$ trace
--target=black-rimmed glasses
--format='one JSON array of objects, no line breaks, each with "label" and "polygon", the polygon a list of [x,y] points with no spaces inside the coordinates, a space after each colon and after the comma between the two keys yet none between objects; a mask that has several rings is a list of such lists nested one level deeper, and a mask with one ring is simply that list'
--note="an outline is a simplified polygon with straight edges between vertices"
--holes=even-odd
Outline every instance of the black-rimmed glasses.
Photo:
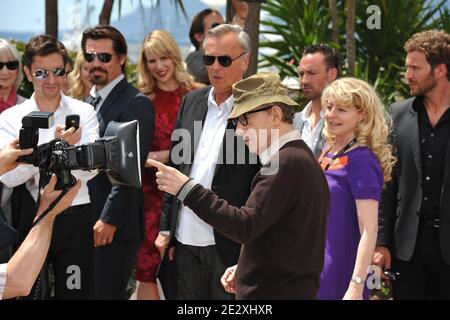
[{"label": "black-rimmed glasses", "polygon": [[85,60],[89,63],[90,63],[95,60],[96,57],[97,59],[103,63],[108,63],[110,62],[112,58],[112,55],[113,54],[104,52],[105,53],[89,52],[85,52],[84,55]]},{"label": "black-rimmed glasses", "polygon": [[[37,80],[42,80],[48,77],[50,73],[51,72],[49,70],[41,68],[38,68],[33,74],[33,76],[35,76]],[[56,76],[61,77],[65,75],[65,68],[63,67],[58,67],[51,70],[51,71],[55,77]]]},{"label": "black-rimmed glasses", "polygon": [[6,62],[0,62],[0,70],[2,70],[5,65],[7,69],[12,71],[18,69],[19,65],[19,61],[10,61]]},{"label": "black-rimmed glasses", "polygon": [[248,124],[248,120],[247,115],[254,113],[271,109],[274,106],[272,105],[268,106],[267,106],[260,109],[250,111],[243,114],[236,118],[229,120],[234,124],[232,125],[237,126],[238,122],[243,126],[247,126]]},{"label": "black-rimmed glasses", "polygon": [[204,63],[206,66],[210,66],[213,65],[217,57],[217,59],[220,65],[224,67],[228,67],[231,66],[232,62],[236,60],[245,54],[246,54],[246,52],[242,52],[240,55],[235,58],[231,58],[231,57],[226,55],[220,56],[204,55],[203,58]]}]

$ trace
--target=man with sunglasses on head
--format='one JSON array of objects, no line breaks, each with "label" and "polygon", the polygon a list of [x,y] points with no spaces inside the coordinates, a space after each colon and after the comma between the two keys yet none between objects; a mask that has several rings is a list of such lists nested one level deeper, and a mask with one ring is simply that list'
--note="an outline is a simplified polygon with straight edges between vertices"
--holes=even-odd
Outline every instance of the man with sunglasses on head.
[{"label": "man with sunglasses on head", "polygon": [[[239,26],[223,24],[208,31],[203,44],[204,61],[212,85],[187,94],[182,102],[175,127],[174,135],[188,131],[192,140],[188,143],[186,139],[172,142],[170,165],[175,167],[207,188],[211,188],[230,203],[237,206],[243,205],[250,192],[250,184],[259,167],[255,156],[252,161],[238,162],[235,157],[248,160],[249,156],[248,148],[243,145],[243,141],[234,134],[235,125],[226,121],[233,108],[232,85],[241,80],[248,66],[250,47],[250,39],[247,33]],[[164,199],[160,223],[160,233],[155,243],[162,253],[169,246],[169,263],[165,258],[163,268],[175,263],[178,289],[175,295],[176,299],[232,299],[233,295],[225,292],[220,283],[220,278],[227,266],[236,264],[240,250],[240,245],[224,236],[200,219],[188,208],[184,206],[174,197],[166,195]],[[180,161],[176,159],[182,146],[183,159],[187,154],[190,159]],[[226,139],[230,132],[233,144]],[[229,155],[235,155],[234,161],[229,161]],[[238,154],[242,149],[244,154]]]},{"label": "man with sunglasses on head", "polygon": [[[111,186],[106,173],[102,172],[89,183],[89,188],[94,207],[95,223],[93,228],[95,249],[94,254],[94,268],[95,272],[94,293],[94,299],[128,299],[126,290],[139,244],[144,238],[144,227],[143,194],[141,189],[124,186]],[[104,135],[106,127],[111,121],[124,122],[138,120],[139,124],[139,135],[141,168],[143,168],[150,149],[153,136],[154,120],[155,116],[152,104],[148,98],[126,81],[125,74],[125,68],[127,57],[127,45],[124,37],[114,26],[100,25],[93,28],[88,28],[83,32],[82,43],[82,49],[90,71],[90,76],[94,85],[91,91],[92,103],[96,108],[100,126],[100,136]]]},{"label": "man with sunglasses on head", "polygon": [[[19,138],[19,133],[22,126],[22,117],[33,111],[53,112],[55,125],[48,129],[39,129],[39,145],[50,141],[56,138],[60,138],[72,145],[79,145],[94,142],[99,136],[98,132],[99,126],[95,111],[89,104],[65,96],[61,91],[65,80],[65,46],[51,35],[39,35],[32,38],[26,45],[23,57],[24,65],[24,72],[28,80],[33,84],[34,92],[30,99],[21,104],[8,109],[0,115],[0,148],[4,147],[11,140]],[[93,237],[91,231],[92,227],[90,199],[86,182],[97,173],[77,170],[72,172],[82,183],[80,190],[71,206],[55,219],[55,228],[48,256],[48,262],[52,264],[54,272],[54,286],[55,299],[87,299],[91,298]],[[0,180],[10,188],[27,182],[28,189],[36,202],[40,187],[47,183],[41,179],[38,168],[28,164],[21,164],[17,168],[2,176]],[[74,114],[80,115],[80,123],[79,128],[65,128],[66,116]],[[31,225],[34,217],[27,223]]]}]

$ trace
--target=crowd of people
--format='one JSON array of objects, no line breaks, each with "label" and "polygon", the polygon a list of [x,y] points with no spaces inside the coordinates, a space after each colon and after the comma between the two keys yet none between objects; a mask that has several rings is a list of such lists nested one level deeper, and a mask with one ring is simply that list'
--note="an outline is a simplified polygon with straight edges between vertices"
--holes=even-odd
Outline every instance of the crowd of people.
[{"label": "crowd of people", "polygon": [[[341,76],[339,53],[330,46],[318,43],[304,49],[297,69],[303,96],[310,102],[302,108],[288,96],[277,73],[261,72],[244,79],[251,53],[250,36],[237,24],[225,24],[219,12],[207,8],[194,18],[189,36],[196,50],[183,59],[174,38],[164,30],[152,30],[143,41],[137,69],[137,89],[126,80],[127,44],[120,30],[103,24],[83,31],[81,49],[70,69],[67,50],[61,42],[49,35],[35,35],[26,45],[22,58],[12,44],[0,38],[0,227],[17,233],[16,239],[1,249],[0,298],[49,299],[51,290],[55,299],[129,299],[128,282],[135,269],[136,288],[131,299],[145,300],[172,299],[202,300],[217,299],[366,299],[381,280],[392,276],[393,299],[450,299],[450,34],[435,30],[416,33],[406,42],[406,79],[413,97],[386,108],[374,88],[363,80]],[[53,112],[55,125],[39,131],[39,145],[59,138],[74,146],[91,143],[104,136],[108,123],[137,120],[142,188],[111,184],[105,171],[72,171],[78,181],[54,208],[51,204],[62,193],[55,188],[57,178],[17,159],[34,151],[20,148],[19,139],[23,117],[33,111]],[[23,75],[32,83],[34,92],[28,100],[16,94]],[[66,127],[66,116],[79,115],[79,127]],[[49,269],[53,274],[53,291],[48,286]],[[34,220],[44,213],[44,220]]]}]

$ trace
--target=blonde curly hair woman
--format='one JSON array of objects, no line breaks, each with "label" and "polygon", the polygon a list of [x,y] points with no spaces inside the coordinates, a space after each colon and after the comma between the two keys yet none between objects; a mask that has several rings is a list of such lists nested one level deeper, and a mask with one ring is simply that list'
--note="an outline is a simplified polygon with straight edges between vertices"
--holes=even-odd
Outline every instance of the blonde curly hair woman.
[{"label": "blonde curly hair woman", "polygon": [[390,130],[390,119],[385,111],[383,104],[373,88],[364,81],[353,78],[341,78],[330,84],[324,91],[322,97],[322,105],[325,110],[325,126],[323,131],[327,144],[319,160],[327,178],[330,191],[330,209],[327,226],[327,235],[325,260],[318,297],[322,299],[359,299],[368,298],[368,290],[365,284],[376,243],[378,222],[378,207],[384,183],[389,181],[395,159],[392,155],[392,146],[387,143]]},{"label": "blonde curly hair woman", "polygon": [[84,101],[87,101],[87,98],[89,98],[89,93],[93,85],[90,79],[88,67],[83,55],[83,52],[79,51],[77,55],[75,61],[74,65],[74,69],[69,73],[68,78],[70,89],[70,94],[73,98]]}]

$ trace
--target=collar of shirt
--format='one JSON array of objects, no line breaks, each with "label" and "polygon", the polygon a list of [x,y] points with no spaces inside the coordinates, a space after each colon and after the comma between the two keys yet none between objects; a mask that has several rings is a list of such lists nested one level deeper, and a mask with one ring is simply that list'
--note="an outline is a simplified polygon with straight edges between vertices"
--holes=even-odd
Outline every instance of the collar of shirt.
[{"label": "collar of shirt", "polygon": [[102,104],[117,84],[125,77],[124,74],[120,74],[120,75],[103,88],[97,91],[96,86],[93,86],[90,92],[90,95],[95,98],[95,97],[100,96],[102,99],[100,103],[100,105]]},{"label": "collar of shirt", "polygon": [[270,163],[272,157],[279,152],[280,149],[287,143],[291,141],[297,140],[301,140],[301,136],[299,131],[298,130],[294,130],[285,134],[278,139],[272,142],[270,146],[265,150],[261,153],[260,158],[261,163],[264,167]]},{"label": "collar of shirt", "polygon": [[[309,123],[309,119],[311,114],[312,104],[311,100],[302,111],[301,114],[301,116],[303,121]],[[321,122],[324,117],[324,113],[323,108],[320,112],[320,120]]]},{"label": "collar of shirt", "polygon": [[[67,98],[63,93],[61,90],[60,95],[61,97],[60,102],[56,109],[53,113],[55,118],[60,114],[66,110],[67,108],[68,103]],[[35,93],[33,93],[29,100],[27,102],[31,105],[33,106],[33,111],[41,111],[35,99]]]},{"label": "collar of shirt", "polygon": [[225,101],[219,105],[218,106],[214,98],[214,87],[212,87],[209,93],[208,100],[208,109],[215,114],[219,114],[223,112],[229,113],[227,114],[230,115],[234,104],[234,99],[232,93]]}]

